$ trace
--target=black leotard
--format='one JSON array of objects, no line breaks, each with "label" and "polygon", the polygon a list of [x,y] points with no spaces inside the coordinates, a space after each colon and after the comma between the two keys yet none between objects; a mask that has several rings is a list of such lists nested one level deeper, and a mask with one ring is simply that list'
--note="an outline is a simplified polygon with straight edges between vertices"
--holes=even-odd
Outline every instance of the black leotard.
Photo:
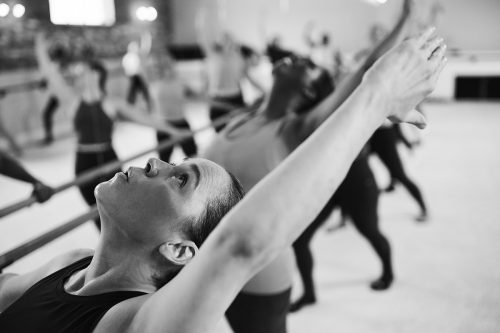
[{"label": "black leotard", "polygon": [[143,295],[144,293],[133,291],[119,291],[90,296],[78,296],[67,293],[64,288],[64,283],[73,273],[86,267],[90,264],[92,257],[86,257],[52,274],[36,283],[16,301],[0,314],[0,332],[49,333],[91,333],[108,310],[118,303],[133,297]]},{"label": "black leotard", "polygon": [[415,199],[423,213],[426,213],[427,208],[420,190],[416,184],[407,176],[397,149],[397,144],[398,138],[401,134],[398,131],[398,127],[393,126],[385,128],[380,128],[375,132],[370,140],[371,150],[377,154],[390,173],[391,179],[399,182],[407,189],[411,196]]}]

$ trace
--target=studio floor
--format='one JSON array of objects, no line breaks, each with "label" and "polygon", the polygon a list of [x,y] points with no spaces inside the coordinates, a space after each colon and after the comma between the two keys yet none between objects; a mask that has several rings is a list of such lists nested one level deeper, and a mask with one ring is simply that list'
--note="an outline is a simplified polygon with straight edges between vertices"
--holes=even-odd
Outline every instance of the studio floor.
[{"label": "studio floor", "polygon": [[[500,104],[488,103],[462,103],[444,104],[425,104],[425,109],[430,125],[422,134],[422,145],[412,154],[400,147],[408,173],[421,187],[430,208],[431,219],[426,223],[414,222],[418,209],[405,190],[399,187],[393,193],[383,194],[380,200],[380,225],[392,244],[396,280],[391,289],[384,292],[372,292],[367,284],[380,273],[380,265],[368,244],[350,225],[334,232],[327,232],[326,228],[319,231],[313,243],[316,264],[315,275],[319,296],[318,303],[289,316],[288,326],[291,333],[323,333],[327,332],[372,333],[421,333],[496,333],[500,331]],[[56,196],[44,205],[36,205],[0,220],[0,252],[4,252],[84,212],[86,207],[77,190],[71,189]],[[27,168],[49,184],[56,186],[71,180],[74,166],[74,138],[60,139],[50,147],[30,147],[20,159]],[[58,254],[75,248],[94,247],[98,234],[92,223],[86,224],[10,266],[5,272],[27,272]],[[123,158],[156,145],[155,136],[150,129],[124,123],[116,127],[115,134],[116,151]],[[32,189],[28,186],[0,176],[0,207],[26,198]],[[194,104],[189,107],[189,119],[196,128],[208,122],[204,106]],[[372,163],[379,185],[384,187],[388,181],[387,173],[377,159],[373,158]],[[196,136],[202,150],[214,133],[207,131]],[[230,332],[225,323],[221,323],[218,333]],[[128,164],[143,165],[147,156]],[[298,282],[293,294],[295,298],[301,292]],[[183,157],[177,151],[173,159]]]}]

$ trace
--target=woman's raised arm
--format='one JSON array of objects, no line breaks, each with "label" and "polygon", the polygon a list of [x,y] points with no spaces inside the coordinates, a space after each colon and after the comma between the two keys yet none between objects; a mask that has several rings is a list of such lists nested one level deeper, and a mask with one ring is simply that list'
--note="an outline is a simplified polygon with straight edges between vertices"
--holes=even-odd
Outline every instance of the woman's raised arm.
[{"label": "woman's raised arm", "polygon": [[443,45],[434,43],[431,30],[420,36],[404,42],[380,59],[365,76],[363,82],[339,109],[312,135],[281,164],[252,189],[243,200],[232,209],[209,237],[199,252],[177,277],[146,300],[134,315],[128,326],[127,332],[210,332],[216,325],[244,283],[294,241],[314,218],[339,185],[362,146],[387,117],[402,121],[409,121],[421,127],[425,126],[425,118],[411,109],[432,91],[438,76],[445,62]]}]

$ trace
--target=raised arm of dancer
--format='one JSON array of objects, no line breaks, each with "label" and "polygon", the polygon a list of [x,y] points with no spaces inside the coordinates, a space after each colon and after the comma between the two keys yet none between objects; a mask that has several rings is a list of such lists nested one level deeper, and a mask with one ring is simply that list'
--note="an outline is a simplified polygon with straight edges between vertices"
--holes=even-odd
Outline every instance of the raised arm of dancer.
[{"label": "raised arm of dancer", "polygon": [[167,125],[165,122],[155,118],[147,115],[142,111],[136,107],[132,106],[124,101],[118,100],[112,100],[107,102],[110,108],[114,110],[118,116],[127,120],[144,126],[153,128],[159,131],[167,133],[171,135],[179,135],[185,133],[182,131],[180,131],[171,126]]},{"label": "raised arm of dancer", "polygon": [[35,53],[40,70],[45,77],[46,80],[55,88],[54,91],[59,92],[76,100],[76,94],[69,86],[61,73],[58,65],[51,60],[48,51],[48,44],[44,33],[38,33],[35,38]]},{"label": "raised arm of dancer", "polygon": [[[352,162],[364,144],[387,116],[410,121],[422,127],[426,124],[422,114],[407,113],[432,90],[438,75],[444,64],[444,51],[442,46],[433,49],[429,48],[430,31],[423,35],[405,42],[383,57],[366,75],[362,84],[342,106],[311,136],[281,164],[250,191],[244,199],[229,212],[190,263],[170,282],[146,300],[128,323],[119,327],[124,332],[210,332],[223,316],[226,309],[247,280],[272,260],[298,237],[324,205],[341,182]],[[108,332],[119,330],[109,327]]]},{"label": "raised arm of dancer", "polygon": [[[298,139],[296,144],[299,144],[317,128],[347,99],[360,83],[365,72],[383,55],[391,48],[395,45],[402,34],[409,20],[410,15],[416,6],[416,0],[405,0],[401,16],[393,29],[390,33],[380,44],[375,47],[362,66],[355,72],[346,78],[336,87],[335,91],[312,111],[305,114],[301,117],[299,129],[295,126],[293,127],[294,135],[292,135]],[[297,129],[299,132],[297,136]]]}]

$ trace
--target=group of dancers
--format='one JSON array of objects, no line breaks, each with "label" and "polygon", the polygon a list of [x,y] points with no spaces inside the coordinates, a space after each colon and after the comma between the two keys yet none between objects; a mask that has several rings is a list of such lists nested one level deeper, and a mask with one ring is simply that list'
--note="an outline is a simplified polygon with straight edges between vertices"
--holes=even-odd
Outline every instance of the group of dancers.
[{"label": "group of dancers", "polygon": [[[272,87],[258,103],[246,107],[240,85],[242,79],[253,80],[249,72],[251,55],[255,52],[239,44],[226,32],[218,41],[203,41],[208,70],[209,96],[212,101],[230,104],[243,111],[225,126],[219,124],[214,128],[217,134],[200,158],[191,158],[177,165],[170,162],[171,148],[159,153],[160,159],[151,158],[143,168],[133,167],[124,172],[116,170],[80,187],[81,194],[89,205],[97,204],[100,218],[96,223],[101,232],[96,250],[80,250],[61,255],[35,271],[24,275],[0,274],[0,329],[8,331],[50,332],[204,332],[214,328],[224,314],[234,332],[286,333],[287,315],[317,301],[310,244],[314,235],[337,208],[370,243],[382,263],[382,272],[369,286],[374,290],[387,290],[395,279],[389,241],[379,228],[378,211],[379,190],[368,160],[371,153],[376,153],[388,168],[392,186],[400,182],[417,201],[421,211],[417,219],[424,222],[428,217],[427,208],[419,189],[405,173],[396,145],[402,133],[394,123],[407,122],[423,129],[427,121],[416,107],[432,90],[446,61],[444,40],[430,28],[403,41],[417,1],[405,0],[401,15],[394,27],[367,55],[356,70],[343,75],[311,58],[275,46]],[[148,112],[137,111],[132,92],[127,100],[112,98],[106,92],[106,69],[89,51],[84,58],[62,66],[49,57],[46,39],[41,33],[37,38],[36,47],[39,62],[51,85],[79,102],[73,123],[77,134],[76,175],[117,158],[112,143],[113,122],[119,116],[156,129],[160,140],[178,135],[189,128],[183,113],[185,87],[180,83],[171,58],[160,55],[156,60],[155,76],[146,82],[138,70],[130,72],[133,88],[144,93]],[[291,294],[294,259],[303,284],[303,294],[292,303]],[[181,142],[187,156],[198,155],[194,138]],[[215,120],[229,113],[215,106],[210,109],[210,119]],[[123,63],[137,64],[131,56]],[[134,45],[128,52],[136,52],[141,47]]]}]

